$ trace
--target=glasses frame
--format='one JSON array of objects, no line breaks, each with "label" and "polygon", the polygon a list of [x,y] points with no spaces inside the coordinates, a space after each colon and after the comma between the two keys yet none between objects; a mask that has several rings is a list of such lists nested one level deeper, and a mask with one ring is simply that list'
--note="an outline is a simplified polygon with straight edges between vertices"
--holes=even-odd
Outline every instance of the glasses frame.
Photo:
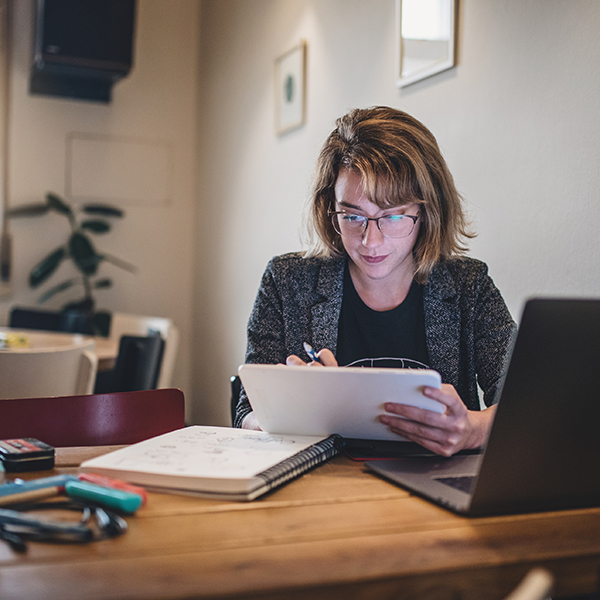
[{"label": "glasses frame", "polygon": [[[379,217],[373,218],[348,212],[349,211],[336,211],[328,210],[328,216],[330,217],[334,230],[340,235],[347,235],[350,237],[362,237],[367,230],[369,221],[375,221],[380,232],[386,237],[392,239],[402,239],[410,236],[414,230],[414,228],[420,216],[420,212],[415,215],[384,215]],[[380,220],[392,216],[407,217],[413,221],[413,226],[410,232],[404,236],[398,237],[387,235],[382,231],[380,224]],[[352,235],[354,234],[343,234],[338,229],[336,225],[340,225],[337,222],[336,216],[341,214],[342,215],[351,215],[364,219],[364,225],[360,234]]]}]

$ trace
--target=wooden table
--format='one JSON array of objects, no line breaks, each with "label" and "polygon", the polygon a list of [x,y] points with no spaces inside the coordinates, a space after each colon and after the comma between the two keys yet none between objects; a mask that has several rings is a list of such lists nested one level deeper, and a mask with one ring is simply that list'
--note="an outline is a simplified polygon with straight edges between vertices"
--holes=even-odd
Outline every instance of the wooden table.
[{"label": "wooden table", "polygon": [[[345,600],[373,598],[390,599],[475,600],[503,598],[532,567],[540,565],[549,569],[557,579],[555,597],[596,591],[600,558],[600,508],[492,518],[468,519],[454,515],[365,472],[361,464],[339,457],[253,503],[233,503],[172,495],[150,494],[148,505],[128,519],[129,530],[123,537],[82,546],[32,544],[26,556],[15,554],[4,544],[0,544],[0,599],[143,599],[210,598]],[[98,450],[59,449],[56,472],[72,472],[82,458],[96,454]]]},{"label": "wooden table", "polygon": [[95,343],[95,353],[98,359],[98,371],[109,371],[115,367],[119,346],[119,341],[112,338],[106,338],[97,336],[94,337]]},{"label": "wooden table", "polygon": [[27,329],[4,327],[0,327],[0,333],[16,333],[21,334],[23,338],[33,340],[32,344],[39,348],[55,345],[59,339],[59,345],[72,344],[74,339],[78,338],[87,340],[93,339],[95,343],[94,351],[98,360],[98,371],[107,371],[114,368],[119,349],[120,339],[109,338],[100,336],[87,336],[83,334],[79,334],[64,332]]}]

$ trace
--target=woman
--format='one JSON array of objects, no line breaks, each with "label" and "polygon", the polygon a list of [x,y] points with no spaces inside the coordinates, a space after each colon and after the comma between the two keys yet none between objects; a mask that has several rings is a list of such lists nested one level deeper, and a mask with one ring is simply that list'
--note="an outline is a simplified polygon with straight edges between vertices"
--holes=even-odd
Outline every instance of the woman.
[{"label": "woman", "polygon": [[[387,107],[354,110],[338,120],[319,155],[315,188],[311,203],[311,226],[314,234],[311,251],[275,257],[267,266],[248,325],[247,362],[304,365],[303,341],[312,344],[325,366],[346,365],[407,366],[428,367],[441,372],[442,389],[424,388],[424,395],[446,405],[443,415],[397,403],[386,403],[380,421],[392,431],[446,457],[461,450],[479,447],[485,442],[495,411],[494,402],[508,351],[516,327],[499,292],[488,275],[485,263],[465,257],[463,240],[471,237],[459,195],[433,134],[407,113]],[[259,428],[250,405],[242,391],[235,421],[238,427]],[[480,410],[478,385],[482,390],[486,409]]]}]

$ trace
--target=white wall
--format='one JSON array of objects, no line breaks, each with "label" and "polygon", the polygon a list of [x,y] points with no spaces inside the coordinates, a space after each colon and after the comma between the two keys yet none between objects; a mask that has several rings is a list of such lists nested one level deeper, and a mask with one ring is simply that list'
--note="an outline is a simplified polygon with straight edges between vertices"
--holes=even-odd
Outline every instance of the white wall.
[{"label": "white wall", "polygon": [[[394,0],[203,0],[201,22],[201,90],[199,108],[199,207],[197,223],[194,312],[195,356],[194,384],[197,402],[192,411],[196,422],[228,423],[228,378],[244,359],[245,327],[264,266],[272,255],[301,248],[298,229],[302,205],[309,192],[313,165],[321,145],[337,117],[351,108],[385,104],[406,110],[424,122],[436,135],[480,235],[471,245],[472,255],[486,260],[516,319],[526,297],[536,294],[600,296],[598,269],[600,204],[597,199],[600,188],[600,73],[595,64],[600,52],[600,2],[588,0],[461,0],[457,68],[402,90],[396,89],[394,67]],[[308,122],[303,128],[278,138],[274,130],[274,59],[302,39],[308,42]]]},{"label": "white wall", "polygon": [[[9,205],[42,201],[49,190],[64,196],[67,190],[66,142],[72,133],[99,136],[117,144],[134,141],[167,148],[171,170],[166,178],[167,201],[148,203],[143,199],[119,201],[127,214],[106,237],[97,236],[97,247],[135,264],[139,271],[134,275],[107,264],[102,266],[103,274],[114,278],[114,288],[97,293],[98,308],[172,317],[181,331],[181,343],[174,384],[182,388],[191,402],[190,377],[191,338],[189,334],[192,315],[196,147],[196,120],[198,81],[198,42],[200,7],[198,0],[138,0],[134,66],[129,76],[114,86],[112,103],[108,104],[29,95],[28,82],[32,43],[32,0],[15,0],[14,5],[14,47],[10,126]],[[40,291],[28,289],[27,279],[30,269],[49,251],[66,240],[68,230],[63,219],[55,214],[33,220],[12,220],[14,267],[13,296],[0,301],[0,311],[5,316],[12,304],[33,305]],[[56,283],[71,276],[74,272],[66,265],[49,281]],[[65,293],[47,305],[53,309],[78,296]]]}]

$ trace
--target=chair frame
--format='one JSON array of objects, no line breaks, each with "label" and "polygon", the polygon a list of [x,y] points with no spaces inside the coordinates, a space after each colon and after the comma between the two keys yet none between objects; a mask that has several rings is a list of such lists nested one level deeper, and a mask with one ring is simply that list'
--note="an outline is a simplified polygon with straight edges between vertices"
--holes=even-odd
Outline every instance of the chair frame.
[{"label": "chair frame", "polygon": [[116,393],[0,400],[0,439],[35,438],[56,447],[132,444],[185,426],[184,396],[181,390],[171,388],[155,390]]}]

